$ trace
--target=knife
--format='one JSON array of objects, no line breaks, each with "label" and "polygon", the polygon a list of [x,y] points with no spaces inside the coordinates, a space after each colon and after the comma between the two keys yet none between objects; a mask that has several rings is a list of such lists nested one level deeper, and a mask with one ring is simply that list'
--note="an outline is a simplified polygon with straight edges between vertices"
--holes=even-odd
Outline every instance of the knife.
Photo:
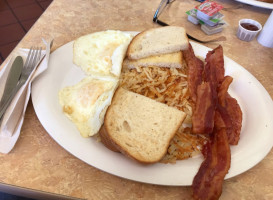
[{"label": "knife", "polygon": [[[8,74],[8,75],[5,86],[4,90],[3,95],[0,102],[0,112],[2,109],[3,105],[5,105],[9,98],[12,94],[13,89],[14,89],[18,82],[22,71],[23,65],[23,60],[21,56],[17,56],[14,61],[12,65]],[[3,116],[0,116],[0,120],[1,118]]]}]

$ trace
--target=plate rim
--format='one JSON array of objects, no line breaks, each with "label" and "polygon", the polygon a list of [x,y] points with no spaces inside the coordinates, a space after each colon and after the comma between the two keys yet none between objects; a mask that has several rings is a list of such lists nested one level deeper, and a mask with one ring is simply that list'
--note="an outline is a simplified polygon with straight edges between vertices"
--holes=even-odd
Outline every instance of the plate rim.
[{"label": "plate rim", "polygon": [[[139,182],[153,184],[159,185],[178,186],[183,186],[190,185],[189,183],[185,184],[185,183],[172,182],[164,183],[158,183],[158,182],[154,180],[148,181],[138,180],[126,177],[119,174],[116,174],[103,169],[97,167],[91,164],[84,159],[78,157],[73,151],[69,150],[65,147],[51,135],[50,131],[48,127],[44,127],[47,126],[40,120],[41,116],[38,110],[38,102],[36,102],[35,95],[35,85],[36,83],[36,86],[39,81],[40,77],[38,77],[34,82],[32,85],[32,90],[34,94],[32,96],[31,94],[34,109],[37,116],[40,122],[45,129],[53,140],[55,140],[63,149],[67,151],[74,156],[79,159],[91,166],[92,166],[100,170],[113,175],[123,178]],[[260,90],[266,95],[268,100],[271,100],[270,104],[273,110],[273,105],[272,100],[270,96],[266,90],[258,80],[249,72],[239,64],[234,61],[226,56],[224,56],[224,58],[234,63],[239,66],[240,66],[240,70],[241,70],[250,75],[253,80],[256,80],[256,83]],[[268,148],[264,154],[264,156],[259,159],[253,164],[244,170],[242,172],[242,170],[238,172],[233,174],[234,175],[227,174],[226,179],[236,176],[248,170],[258,164],[270,151],[272,147],[273,143],[272,142],[270,149],[268,146]],[[61,50],[59,49],[65,48],[73,43],[75,41],[71,41],[56,49],[52,54],[54,54],[57,50],[57,52]],[[201,46],[207,50],[211,50],[211,49],[203,45],[194,42],[190,42],[193,46],[193,48],[195,48],[194,46]],[[273,113],[271,116],[272,120],[273,118]],[[159,163],[162,165],[164,164]]]},{"label": "plate rim", "polygon": [[245,4],[246,4],[262,8],[271,9],[273,9],[273,3],[271,4],[272,3],[263,2],[255,0],[234,0]]}]

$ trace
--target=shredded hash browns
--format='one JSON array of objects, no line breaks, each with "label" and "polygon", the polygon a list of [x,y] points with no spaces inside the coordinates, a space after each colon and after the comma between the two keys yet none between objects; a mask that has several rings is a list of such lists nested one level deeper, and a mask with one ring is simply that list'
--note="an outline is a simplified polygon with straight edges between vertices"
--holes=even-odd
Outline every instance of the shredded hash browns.
[{"label": "shredded hash browns", "polygon": [[120,86],[131,91],[145,96],[156,100],[157,101],[161,102],[185,112],[187,116],[183,124],[177,132],[175,136],[171,142],[166,155],[160,162],[167,163],[174,163],[178,160],[189,158],[195,155],[201,151],[203,145],[207,138],[197,135],[191,134],[191,122],[192,110],[188,88],[186,71],[188,66],[184,66],[183,69],[170,68],[154,67],[140,67],[136,69],[129,69],[123,68],[121,75]]}]

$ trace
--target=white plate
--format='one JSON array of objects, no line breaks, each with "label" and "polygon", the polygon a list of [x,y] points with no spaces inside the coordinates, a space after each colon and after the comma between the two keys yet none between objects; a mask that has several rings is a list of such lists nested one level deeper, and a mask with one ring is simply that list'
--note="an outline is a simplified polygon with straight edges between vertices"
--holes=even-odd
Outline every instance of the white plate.
[{"label": "white plate", "polygon": [[[179,161],[175,164],[163,164],[159,163],[151,165],[142,165],[125,157],[121,154],[110,151],[93,138],[82,138],[74,125],[63,113],[58,101],[58,91],[65,86],[76,84],[85,76],[80,68],[74,65],[72,61],[72,54],[73,42],[70,42],[53,52],[50,57],[49,69],[41,75],[33,84],[32,89],[32,99],[35,111],[40,121],[46,130],[54,140],[66,150],[83,161],[101,170],[117,176],[141,182],[163,185],[191,185],[193,178],[197,172],[202,161],[202,156],[200,155],[190,159]],[[271,149],[273,141],[273,115],[272,113],[273,107],[271,98],[261,84],[247,71],[241,66],[225,56],[226,74],[230,75],[235,79],[230,87],[230,94],[237,99],[243,112],[243,124],[240,142],[238,146],[231,146],[232,156],[231,167],[226,177],[229,178],[237,175],[251,168],[264,158]],[[193,47],[197,56],[205,57],[209,49],[206,47],[192,42]]]},{"label": "white plate", "polygon": [[273,3],[268,3],[255,0],[234,0],[236,1],[247,4],[258,7],[270,9],[273,9]]}]

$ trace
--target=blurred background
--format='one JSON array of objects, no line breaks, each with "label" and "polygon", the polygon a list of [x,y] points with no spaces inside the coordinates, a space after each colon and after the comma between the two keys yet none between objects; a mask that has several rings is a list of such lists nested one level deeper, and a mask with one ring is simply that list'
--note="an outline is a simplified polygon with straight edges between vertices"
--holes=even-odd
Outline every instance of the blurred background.
[{"label": "blurred background", "polygon": [[0,65],[15,47],[28,31],[36,21],[42,14],[50,4],[54,0],[0,0]]}]

